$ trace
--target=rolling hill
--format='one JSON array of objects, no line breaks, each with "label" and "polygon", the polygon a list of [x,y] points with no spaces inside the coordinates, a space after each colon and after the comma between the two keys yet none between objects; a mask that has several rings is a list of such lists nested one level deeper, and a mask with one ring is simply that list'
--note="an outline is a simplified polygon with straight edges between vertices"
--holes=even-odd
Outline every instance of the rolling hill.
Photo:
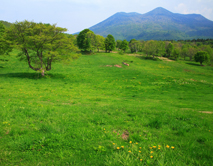
[{"label": "rolling hill", "polygon": [[6,21],[0,20],[1,23],[7,28],[8,28],[13,24],[11,23]]},{"label": "rolling hill", "polygon": [[173,13],[161,7],[159,7],[149,12],[144,14],[134,13],[136,12],[130,13],[121,12],[117,13],[103,21],[89,28],[91,30],[95,33],[101,35],[105,37],[109,34],[111,34],[117,39],[123,40],[124,39],[130,40],[134,38],[138,40],[148,40],[152,39],[157,40],[175,40],[182,39],[205,38],[213,38],[213,21],[207,19],[199,14],[183,14]]}]

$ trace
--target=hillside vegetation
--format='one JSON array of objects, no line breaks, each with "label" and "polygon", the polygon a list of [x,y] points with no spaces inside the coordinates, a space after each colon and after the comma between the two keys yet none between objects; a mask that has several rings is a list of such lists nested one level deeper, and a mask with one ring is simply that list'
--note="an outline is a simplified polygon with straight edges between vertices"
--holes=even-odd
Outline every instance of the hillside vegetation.
[{"label": "hillside vegetation", "polygon": [[[9,57],[1,57],[0,68],[0,165],[101,165],[130,165],[203,165],[208,166],[213,165],[213,127],[212,123],[213,115],[213,68],[209,66],[202,67],[198,63],[187,61],[165,61],[145,59],[143,54],[122,55],[115,53],[98,53],[90,55],[83,55],[78,59],[70,64],[55,63],[45,77],[41,77],[39,73],[29,69],[27,62],[15,59],[19,51],[14,50]],[[129,66],[121,64],[125,61]]]},{"label": "hillside vegetation", "polygon": [[105,37],[109,34],[112,34],[116,40],[131,40],[133,37],[137,40],[178,40],[204,38],[204,39],[209,38],[213,38],[213,21],[211,21],[199,14],[183,14],[173,13],[161,7],[159,7],[149,12],[144,14],[134,13],[129,13],[121,12],[117,13],[103,21],[89,28],[91,30],[96,34],[101,35]]}]

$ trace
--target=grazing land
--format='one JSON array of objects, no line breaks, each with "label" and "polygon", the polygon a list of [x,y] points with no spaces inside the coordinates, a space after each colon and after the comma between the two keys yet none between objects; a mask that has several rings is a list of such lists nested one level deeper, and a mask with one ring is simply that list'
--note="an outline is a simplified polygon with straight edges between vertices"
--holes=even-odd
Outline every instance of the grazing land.
[{"label": "grazing land", "polygon": [[[213,165],[213,68],[209,66],[201,66],[197,63],[189,61],[170,61],[146,59],[139,55],[132,56],[113,53],[99,53],[92,55],[83,55],[77,60],[68,65],[57,63],[53,65],[51,70],[45,77],[41,77],[39,73],[29,69],[27,62],[20,62],[15,57],[17,52],[13,51],[11,57],[2,57],[0,63],[0,165],[84,165],[126,165],[130,166],[145,165],[202,165],[209,166]],[[125,61],[129,66],[121,64]]]}]

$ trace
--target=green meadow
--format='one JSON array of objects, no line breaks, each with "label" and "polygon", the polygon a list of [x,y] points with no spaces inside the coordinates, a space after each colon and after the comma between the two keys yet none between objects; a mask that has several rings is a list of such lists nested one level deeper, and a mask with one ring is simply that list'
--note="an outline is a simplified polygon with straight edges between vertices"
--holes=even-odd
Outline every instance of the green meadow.
[{"label": "green meadow", "polygon": [[[17,52],[13,51],[10,57],[1,57],[0,66],[0,165],[29,165],[33,166],[60,165],[76,165],[80,166],[87,165],[114,166],[123,165],[127,166],[148,165],[171,166],[169,165],[209,166],[213,165],[213,68],[209,66],[201,66],[197,63],[188,61],[167,61],[147,59],[140,55],[122,55],[115,53],[97,53],[93,55],[83,55],[78,59],[69,64],[55,63],[45,77],[41,77],[41,74],[29,69],[27,62],[20,62],[15,57]],[[127,62],[129,66],[122,65],[123,61]],[[113,65],[120,65],[120,68]]]}]

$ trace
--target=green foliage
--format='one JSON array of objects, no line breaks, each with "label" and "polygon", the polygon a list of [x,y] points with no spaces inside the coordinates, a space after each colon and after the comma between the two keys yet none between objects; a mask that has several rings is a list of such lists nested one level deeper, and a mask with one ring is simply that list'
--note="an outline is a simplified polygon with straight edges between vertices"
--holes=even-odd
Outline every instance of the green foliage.
[{"label": "green foliage", "polygon": [[136,53],[139,51],[142,51],[143,43],[140,41],[134,40],[136,39],[131,39],[129,43],[129,47],[131,51],[131,53],[137,52]]},{"label": "green foliage", "polygon": [[116,45],[115,46],[115,41],[114,37],[110,34],[105,38],[105,43],[104,41],[105,45],[105,49],[107,53],[108,50],[109,52],[113,50],[114,50]]},{"label": "green foliage", "polygon": [[103,50],[104,50],[105,46],[104,42],[105,40],[106,39],[102,36],[98,35],[96,35],[96,46],[98,50],[98,53],[100,49]]},{"label": "green foliage", "polygon": [[48,24],[30,22],[26,20],[22,22],[17,22],[11,26],[7,33],[10,39],[13,43],[15,47],[21,51],[18,55],[21,60],[27,60],[28,64],[30,68],[36,71],[41,71],[43,76],[45,71],[51,70],[52,62],[63,61],[67,62],[77,58],[80,56],[75,53],[78,49],[74,46],[72,38],[68,38],[64,33],[67,29]]},{"label": "green foliage", "polygon": [[117,49],[121,49],[121,45],[122,41],[120,40],[116,40],[116,47]]},{"label": "green foliage", "polygon": [[178,60],[178,59],[180,55],[180,53],[178,49],[174,49],[173,54],[172,52],[172,56],[176,59],[174,60]]},{"label": "green foliage", "polygon": [[12,49],[10,41],[7,40],[7,36],[5,32],[5,27],[0,21],[0,55],[7,54],[12,51]]},{"label": "green foliage", "polygon": [[172,43],[169,43],[166,49],[167,56],[170,57],[171,56],[174,49],[174,47]]},{"label": "green foliage", "polygon": [[120,49],[124,51],[125,53],[128,48],[128,44],[129,44],[127,40],[123,40],[120,46]]},{"label": "green foliage", "polygon": [[80,50],[81,49],[83,51],[90,51],[95,49],[96,45],[96,37],[94,33],[95,32],[93,32],[88,29],[83,29],[85,30],[81,31],[77,37],[77,44]]},{"label": "green foliage", "polygon": [[194,57],[196,62],[200,62],[200,64],[201,66],[203,62],[208,62],[210,58],[209,54],[207,52],[203,51],[198,51],[195,55]]}]

